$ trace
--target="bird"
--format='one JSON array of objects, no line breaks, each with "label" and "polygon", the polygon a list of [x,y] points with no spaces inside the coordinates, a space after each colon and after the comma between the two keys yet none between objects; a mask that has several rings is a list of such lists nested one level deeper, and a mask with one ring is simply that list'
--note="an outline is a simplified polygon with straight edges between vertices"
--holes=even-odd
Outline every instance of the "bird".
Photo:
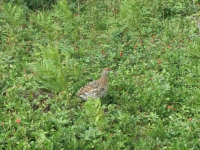
[{"label": "bird", "polygon": [[108,90],[108,73],[109,73],[111,69],[107,67],[108,68],[104,68],[102,72],[101,78],[98,79],[98,80],[90,82],[86,85],[78,90],[77,95],[78,96],[84,100],[88,101],[86,100],[91,99],[100,98],[104,96],[105,96]]}]

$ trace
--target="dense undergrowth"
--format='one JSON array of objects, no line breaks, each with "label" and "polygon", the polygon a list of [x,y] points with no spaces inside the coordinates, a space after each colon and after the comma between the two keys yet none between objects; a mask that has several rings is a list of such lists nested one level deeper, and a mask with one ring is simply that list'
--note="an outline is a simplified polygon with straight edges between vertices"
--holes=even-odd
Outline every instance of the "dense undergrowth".
[{"label": "dense undergrowth", "polygon": [[[199,1],[156,0],[152,1],[146,0],[130,0],[74,1],[47,1],[37,1],[4,1],[0,2],[0,108],[0,149],[7,149],[135,149],[139,150],[153,149],[171,149],[175,150],[190,149],[196,150],[200,148],[200,27],[200,8]],[[77,90],[91,80],[98,79],[103,67],[111,67],[112,71],[109,76],[109,92],[104,98],[82,102],[76,95]]]}]

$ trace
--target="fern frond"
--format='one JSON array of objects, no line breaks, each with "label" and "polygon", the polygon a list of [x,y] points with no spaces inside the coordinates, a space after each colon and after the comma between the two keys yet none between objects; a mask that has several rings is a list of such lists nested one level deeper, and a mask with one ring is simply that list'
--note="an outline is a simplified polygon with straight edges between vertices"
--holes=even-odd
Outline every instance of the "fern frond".
[{"label": "fern frond", "polygon": [[2,8],[2,12],[4,12],[0,15],[4,17],[5,20],[6,18],[6,22],[7,22],[14,26],[19,26],[26,22],[25,17],[26,14],[25,13],[22,7],[17,5],[14,6],[13,7],[11,3],[6,3],[8,4],[3,3]]},{"label": "fern frond", "polygon": [[65,90],[66,86],[66,82],[64,78],[63,68],[61,63],[59,53],[57,49],[51,46],[44,47],[44,46],[39,45],[40,51],[41,49],[42,60],[40,63],[36,63],[34,67],[35,71],[37,75],[37,79],[42,85],[48,89],[49,89],[54,92],[57,92]]},{"label": "fern frond", "polygon": [[61,0],[56,3],[58,4],[54,6],[54,11],[55,9],[54,14],[54,16],[61,20],[66,22],[70,20],[72,16],[72,14],[68,6],[68,4],[66,0]]},{"label": "fern frond", "polygon": [[91,124],[98,126],[102,126],[105,125],[105,121],[103,120],[104,114],[103,110],[101,108],[101,100],[99,99],[92,99],[88,100],[84,105],[84,108],[85,114],[88,118],[88,120],[89,120]]}]

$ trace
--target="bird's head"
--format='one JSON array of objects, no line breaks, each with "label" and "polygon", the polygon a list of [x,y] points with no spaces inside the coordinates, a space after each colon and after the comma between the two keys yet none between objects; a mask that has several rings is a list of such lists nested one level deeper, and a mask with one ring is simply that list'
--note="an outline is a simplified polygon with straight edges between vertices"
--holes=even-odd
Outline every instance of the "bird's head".
[{"label": "bird's head", "polygon": [[108,68],[104,68],[102,73],[102,77],[103,76],[107,75],[110,71],[111,69],[107,67]]}]

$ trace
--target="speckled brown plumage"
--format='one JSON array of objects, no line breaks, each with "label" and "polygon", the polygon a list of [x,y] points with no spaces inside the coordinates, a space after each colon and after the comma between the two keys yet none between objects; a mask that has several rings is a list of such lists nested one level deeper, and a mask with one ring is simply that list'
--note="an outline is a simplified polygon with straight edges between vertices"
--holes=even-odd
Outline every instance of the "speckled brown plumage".
[{"label": "speckled brown plumage", "polygon": [[107,76],[110,70],[110,68],[104,68],[102,74],[101,78],[95,81],[90,82],[85,86],[79,89],[79,91],[77,93],[78,96],[85,100],[89,99],[90,98],[100,98],[104,96],[105,95],[106,95],[108,88],[108,76]]}]

